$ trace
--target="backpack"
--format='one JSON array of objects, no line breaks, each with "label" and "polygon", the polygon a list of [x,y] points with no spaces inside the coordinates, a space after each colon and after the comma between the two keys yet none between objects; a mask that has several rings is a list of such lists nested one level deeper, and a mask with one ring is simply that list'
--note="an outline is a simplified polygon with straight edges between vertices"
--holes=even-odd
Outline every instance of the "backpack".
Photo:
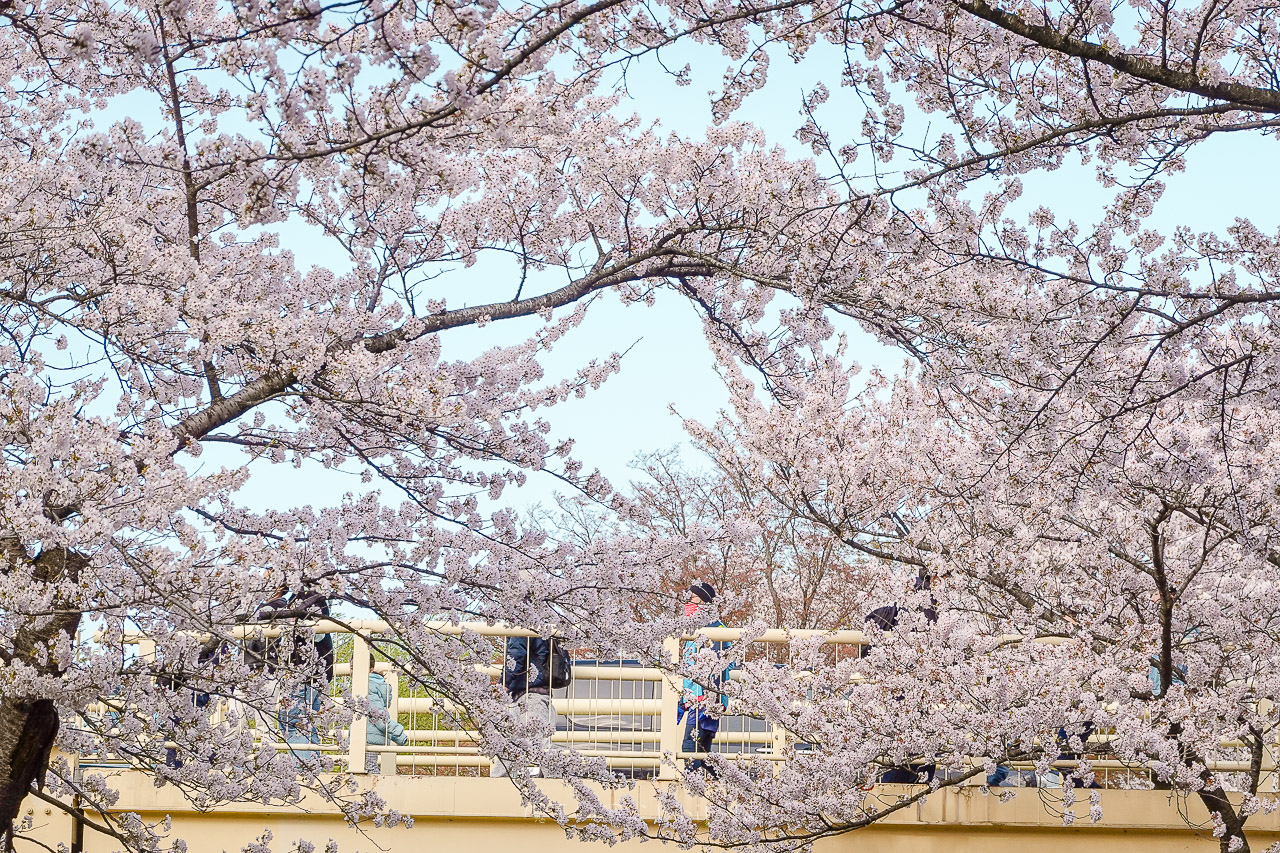
[{"label": "backpack", "polygon": [[559,689],[567,687],[572,680],[571,657],[562,644],[553,639],[548,641],[550,648],[550,688]]}]

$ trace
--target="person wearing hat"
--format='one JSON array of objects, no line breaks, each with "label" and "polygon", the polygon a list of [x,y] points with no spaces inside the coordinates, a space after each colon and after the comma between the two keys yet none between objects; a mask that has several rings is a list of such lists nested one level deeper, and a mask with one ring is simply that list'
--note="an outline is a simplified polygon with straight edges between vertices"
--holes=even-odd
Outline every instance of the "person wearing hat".
[{"label": "person wearing hat", "polygon": [[[686,753],[708,753],[718,729],[721,716],[728,706],[728,697],[714,690],[709,694],[705,685],[685,677],[677,721],[684,718],[685,728],[681,750]],[[716,593],[710,583],[695,582],[689,589],[685,605],[685,616],[691,617],[706,609],[713,603]],[[687,668],[692,666],[698,649],[697,641],[685,641],[682,650],[682,665]],[[691,770],[703,769],[714,778],[715,772],[702,758],[696,758],[687,766]],[[711,648],[718,654],[723,655],[730,644],[723,641],[714,641]],[[729,676],[731,666],[713,680],[711,688],[719,687]],[[703,627],[723,627],[723,623],[713,617]]]}]

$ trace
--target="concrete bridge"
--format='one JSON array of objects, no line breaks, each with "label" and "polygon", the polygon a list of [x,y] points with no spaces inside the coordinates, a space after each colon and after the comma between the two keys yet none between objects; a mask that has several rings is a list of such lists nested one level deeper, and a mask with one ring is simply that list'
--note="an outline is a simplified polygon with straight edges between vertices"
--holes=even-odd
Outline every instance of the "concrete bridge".
[{"label": "concrete bridge", "polygon": [[[313,792],[294,804],[237,803],[206,812],[195,810],[175,787],[156,788],[151,773],[113,756],[67,756],[86,769],[105,774],[120,795],[111,812],[139,814],[145,821],[172,820],[171,838],[184,838],[191,853],[234,852],[270,831],[274,850],[285,851],[301,839],[322,847],[329,838],[338,841],[340,851],[505,850],[522,853],[590,850],[591,845],[566,839],[565,829],[525,805],[510,780],[489,777],[490,759],[479,752],[474,732],[450,727],[447,703],[401,689],[394,665],[377,664],[392,688],[392,709],[410,733],[408,746],[366,746],[365,719],[357,716],[349,731],[328,733],[321,745],[363,785],[375,788],[391,808],[414,819],[413,827],[348,826],[338,806]],[[1201,802],[1162,791],[1126,789],[1136,778],[1133,770],[1103,757],[1092,762],[1106,789],[1101,791],[1104,821],[1092,826],[1084,819],[1063,827],[1061,788],[1043,787],[986,790],[980,783],[945,788],[873,826],[817,842],[818,851],[934,851],[990,853],[993,849],[1075,851],[1210,851],[1219,848]],[[664,754],[682,758],[676,712],[680,690],[660,668],[577,653],[572,686],[553,697],[558,720],[553,741],[605,760],[611,768],[635,781],[632,791],[600,793],[606,799],[627,794],[638,800],[643,818],[658,818],[657,793],[668,788],[684,801],[691,815],[704,817],[711,805],[686,791]],[[29,796],[23,810],[32,822],[31,838],[55,851],[61,845],[73,853],[106,853],[119,847],[118,841],[86,828],[51,803]],[[719,752],[779,761],[789,735],[730,708],[714,747]],[[386,628],[380,622],[319,625],[330,633],[350,632],[351,663],[338,664],[334,692],[367,695],[368,636]],[[1250,843],[1257,852],[1280,840],[1280,813],[1254,815],[1249,824]],[[853,653],[864,640],[859,632],[809,632]],[[560,802],[573,802],[565,782],[540,779],[540,787]],[[872,792],[890,802],[918,788],[881,783]],[[468,629],[494,637],[495,651],[506,635],[525,632],[484,625]],[[1274,754],[1266,760],[1263,791],[1277,789]],[[379,753],[381,775],[364,773],[366,748]],[[759,642],[788,642],[796,633],[769,632]],[[140,657],[155,653],[145,637],[132,638]],[[713,639],[734,639],[736,629],[707,629]],[[279,737],[267,727],[259,727],[258,737]],[[1241,769],[1222,759],[1221,771]],[[210,709],[216,715],[228,713],[225,704]],[[639,849],[641,841],[628,841],[623,849]],[[667,651],[675,656],[679,641],[672,640]],[[656,850],[664,846],[659,840],[643,849]]]}]

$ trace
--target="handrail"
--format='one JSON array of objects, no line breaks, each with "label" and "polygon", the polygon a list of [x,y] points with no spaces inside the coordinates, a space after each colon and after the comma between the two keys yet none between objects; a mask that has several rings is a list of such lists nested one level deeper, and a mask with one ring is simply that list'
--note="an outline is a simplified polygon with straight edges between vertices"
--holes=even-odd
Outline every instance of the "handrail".
[{"label": "handrail", "polygon": [[[554,748],[572,748],[581,755],[602,758],[614,769],[674,778],[672,762],[693,757],[681,750],[681,729],[675,720],[682,687],[670,672],[659,666],[598,663],[594,659],[572,665],[573,681],[567,695],[556,694],[550,704],[562,722],[549,740]],[[376,755],[384,773],[397,767],[415,772],[483,772],[493,760],[479,752],[479,731],[452,726],[451,719],[466,720],[466,709],[444,698],[400,694],[401,675],[395,661],[378,661],[372,670],[383,674],[392,691],[392,714],[404,723],[408,742],[405,746],[366,743],[367,718],[357,713],[349,730],[327,732],[322,743],[284,743],[279,731],[259,721],[256,739],[279,750],[333,754],[353,774],[365,773],[366,754]],[[806,748],[789,733],[737,712],[735,701],[726,717],[734,723],[723,727],[713,746],[727,758],[782,762]],[[876,639],[859,630],[773,629],[761,632],[718,625],[666,640],[664,652],[673,667],[678,660],[682,640],[779,644],[798,642],[860,647]],[[317,633],[352,634],[352,661],[334,665],[334,679],[351,679],[345,690],[358,701],[368,696],[368,643],[393,628],[384,620],[289,620],[290,624],[305,625]],[[433,621],[426,626],[442,635],[493,638],[541,636],[538,632],[497,623]],[[288,628],[278,621],[236,625],[228,634],[239,639],[278,636]],[[986,638],[1002,645],[1030,642],[1056,645],[1075,641],[1068,637],[1007,634]],[[138,645],[143,656],[154,654],[154,645],[145,633],[131,630],[122,634],[123,643]],[[1096,773],[1133,772],[1133,768],[1109,757],[1089,761]],[[1249,762],[1212,758],[1206,763],[1213,772],[1248,771]],[[1268,753],[1261,766],[1275,788],[1277,761]],[[128,707],[104,701],[88,713],[120,713]],[[502,672],[494,663],[477,663],[475,669],[492,677]],[[1042,766],[1033,761],[1006,762],[1011,769],[1026,770]],[[1111,736],[1095,731],[1089,742],[1103,747]],[[1075,762],[1049,762],[1055,768],[1075,767]],[[986,763],[986,758],[967,759],[972,767]],[[1242,745],[1235,741],[1221,744],[1228,750]],[[227,700],[213,713],[226,714]],[[501,646],[494,644],[495,659]]]}]

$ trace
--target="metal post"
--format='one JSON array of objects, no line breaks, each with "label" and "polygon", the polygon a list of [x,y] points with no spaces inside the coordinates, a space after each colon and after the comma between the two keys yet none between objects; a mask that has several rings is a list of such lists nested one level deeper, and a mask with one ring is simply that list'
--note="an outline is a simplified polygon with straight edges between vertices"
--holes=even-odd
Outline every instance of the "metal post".
[{"label": "metal post", "polygon": [[[1257,785],[1258,791],[1266,791],[1275,792],[1280,789],[1277,784],[1280,775],[1277,771],[1277,761],[1280,757],[1280,731],[1278,731],[1275,739],[1270,743],[1264,743],[1262,761],[1262,771]],[[1273,702],[1267,698],[1262,698],[1257,701],[1256,713],[1261,720],[1267,718],[1273,709]]]},{"label": "metal post", "polygon": [[[772,726],[773,731],[773,735],[771,747],[772,754],[776,757],[780,757],[785,754],[788,744],[789,739],[787,730],[779,723],[775,722]],[[772,764],[775,777],[780,774],[782,769],[781,762],[776,761]]]},{"label": "metal post", "polygon": [[[398,720],[399,698],[398,673],[392,670],[383,674],[388,685],[390,694],[387,728],[390,729],[391,724]],[[380,773],[384,775],[396,775],[397,769],[397,752],[385,752],[380,754]],[[391,742],[389,737],[387,742]]]}]

